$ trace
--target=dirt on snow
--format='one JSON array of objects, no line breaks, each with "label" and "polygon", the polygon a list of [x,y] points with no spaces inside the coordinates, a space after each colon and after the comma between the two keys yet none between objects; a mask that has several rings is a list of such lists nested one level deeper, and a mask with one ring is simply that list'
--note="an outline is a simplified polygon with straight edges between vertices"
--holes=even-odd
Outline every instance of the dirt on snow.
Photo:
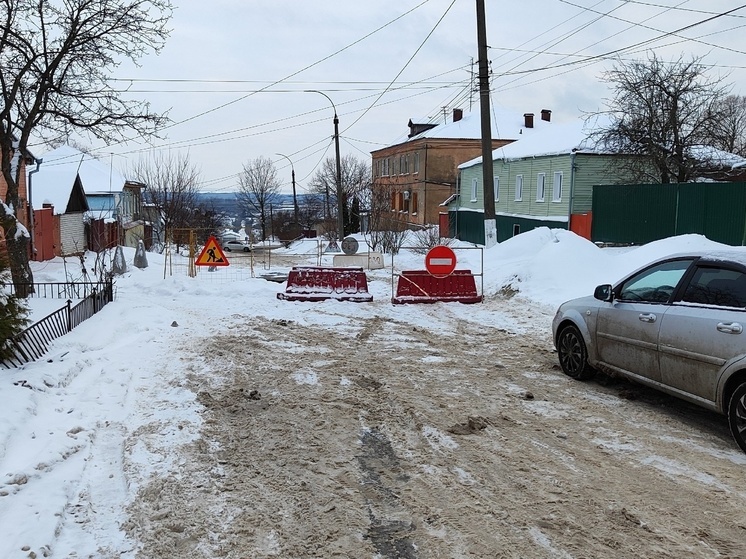
[{"label": "dirt on snow", "polygon": [[[170,474],[141,485],[125,528],[140,547],[138,557],[153,558],[433,558],[746,558],[746,511],[745,464],[721,416],[631,384],[600,379],[582,383],[565,377],[559,368],[548,328],[552,310],[498,295],[481,304],[489,313],[503,313],[516,329],[488,327],[478,321],[442,319],[452,311],[448,304],[418,305],[417,312],[431,317],[414,324],[389,314],[352,318],[331,315],[327,325],[305,326],[296,321],[232,315],[229,326],[195,351],[194,340],[184,339],[184,384],[203,406],[201,431],[195,442],[179,450]],[[318,305],[315,312],[335,314],[336,305]],[[148,438],[142,429],[131,437]],[[147,443],[158,452],[157,438]]]}]

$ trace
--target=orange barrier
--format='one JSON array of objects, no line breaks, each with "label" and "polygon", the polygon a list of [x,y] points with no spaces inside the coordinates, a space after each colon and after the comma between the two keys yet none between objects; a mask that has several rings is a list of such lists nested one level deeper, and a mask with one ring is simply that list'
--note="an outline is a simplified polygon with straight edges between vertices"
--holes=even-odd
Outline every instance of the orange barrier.
[{"label": "orange barrier", "polygon": [[309,267],[297,266],[292,268],[288,276],[286,289],[284,293],[277,293],[277,299],[297,301],[320,301],[330,299],[357,302],[370,302],[374,298],[368,293],[367,278],[362,268],[318,267]]},{"label": "orange barrier", "polygon": [[482,296],[477,293],[475,280],[471,270],[456,270],[449,275],[442,277],[436,277],[425,271],[403,271],[399,277],[396,294],[392,299],[392,303],[396,304],[413,303],[432,303],[440,301],[447,302],[478,303],[482,301]]}]

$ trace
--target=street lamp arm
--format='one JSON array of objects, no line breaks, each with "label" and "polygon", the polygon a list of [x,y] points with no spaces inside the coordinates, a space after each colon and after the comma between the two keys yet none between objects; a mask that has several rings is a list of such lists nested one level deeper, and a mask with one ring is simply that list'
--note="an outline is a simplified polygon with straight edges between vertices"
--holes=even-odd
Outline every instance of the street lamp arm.
[{"label": "street lamp arm", "polygon": [[291,171],[292,169],[294,173],[294,169],[292,161],[289,157],[285,155],[280,153],[276,153],[276,155],[283,157],[286,159],[287,159],[291,166]]},{"label": "street lamp arm", "polygon": [[331,104],[333,108],[334,112],[334,118],[337,119],[337,114],[336,107],[330,97],[326,94],[320,91],[316,90],[304,90],[304,92],[317,93],[327,98],[327,99]]},{"label": "street lamp arm", "polygon": [[288,160],[291,166],[292,187],[295,223],[298,224],[299,214],[299,210],[296,193],[296,188],[294,167],[292,161],[289,157],[285,155],[280,153],[276,153],[276,155],[283,157]]},{"label": "street lamp arm", "polygon": [[344,203],[341,179],[341,171],[338,124],[339,126],[339,119],[337,115],[336,107],[330,97],[321,91],[317,90],[304,90],[304,92],[318,93],[326,97],[333,107],[334,113],[334,117],[333,121],[334,125],[335,156],[336,164],[336,190],[338,206],[337,227],[338,240],[341,241],[344,237]]}]

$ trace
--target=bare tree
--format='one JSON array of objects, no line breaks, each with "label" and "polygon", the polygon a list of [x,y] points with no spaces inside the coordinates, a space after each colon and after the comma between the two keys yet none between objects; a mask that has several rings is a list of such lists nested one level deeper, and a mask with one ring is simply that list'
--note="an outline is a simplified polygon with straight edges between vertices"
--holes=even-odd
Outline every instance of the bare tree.
[{"label": "bare tree", "polygon": [[243,170],[239,177],[239,191],[237,195],[240,206],[249,213],[258,212],[263,240],[267,238],[267,227],[271,219],[270,214],[271,205],[277,198],[281,184],[277,176],[277,172],[273,162],[267,158],[261,156],[243,165]]},{"label": "bare tree", "polygon": [[716,147],[725,151],[746,157],[746,97],[739,95],[728,95],[719,102],[718,107],[721,120],[713,123],[709,133],[712,146]]},{"label": "bare tree", "polygon": [[379,250],[393,254],[397,254],[407,236],[408,224],[401,218],[399,213],[392,211],[392,198],[394,190],[393,185],[381,184],[369,190],[367,201],[368,209],[368,227],[366,232],[366,240],[372,251]]},{"label": "bare tree", "polygon": [[199,206],[197,197],[200,180],[200,171],[191,163],[188,155],[158,152],[140,160],[129,170],[131,177],[145,185],[145,196],[147,201],[155,206],[157,212],[163,220],[163,231],[158,227],[158,241],[166,242],[165,233],[175,229],[193,227],[194,210]]},{"label": "bare tree", "polygon": [[190,213],[188,220],[188,226],[197,230],[197,244],[205,244],[210,236],[218,236],[222,228],[225,220],[225,216],[215,209],[213,204],[199,202]]},{"label": "bare tree", "polygon": [[607,103],[607,110],[603,113],[610,117],[609,125],[603,128],[596,139],[611,150],[631,156],[617,159],[624,168],[624,173],[628,178],[642,182],[686,182],[697,177],[701,171],[712,167],[701,147],[711,143],[710,133],[723,118],[723,101],[729,89],[718,80],[705,76],[705,68],[696,57],[686,61],[682,57],[670,63],[664,62],[651,52],[647,60],[626,62],[621,61],[604,76],[614,89],[614,95]]},{"label": "bare tree", "polygon": [[[342,192],[344,197],[343,204],[343,222],[345,234],[359,232],[360,217],[358,212],[353,210],[360,207],[363,200],[368,198],[372,182],[370,166],[365,162],[349,154],[343,157],[340,162]],[[326,219],[336,218],[336,208],[338,207],[336,191],[336,159],[327,158],[311,180],[310,185],[312,191],[324,196],[325,202],[325,215]]]},{"label": "bare tree", "polygon": [[19,287],[34,280],[28,261],[30,236],[15,216],[15,209],[20,207],[19,190],[23,177],[19,157],[28,155],[28,146],[32,132],[50,143],[69,136],[73,130],[83,130],[106,142],[122,139],[129,131],[139,135],[152,134],[166,119],[150,112],[142,102],[123,100],[108,79],[108,72],[124,59],[136,61],[149,51],[159,52],[168,34],[167,25],[173,8],[169,0],[70,0],[59,2],[40,0],[0,0],[5,9],[0,30],[0,169],[7,188],[5,204],[0,206],[0,225],[5,233],[13,281]]},{"label": "bare tree", "polygon": [[299,220],[302,227],[307,230],[313,229],[319,222],[323,220],[324,214],[324,197],[318,194],[311,193],[303,196],[299,205]]}]

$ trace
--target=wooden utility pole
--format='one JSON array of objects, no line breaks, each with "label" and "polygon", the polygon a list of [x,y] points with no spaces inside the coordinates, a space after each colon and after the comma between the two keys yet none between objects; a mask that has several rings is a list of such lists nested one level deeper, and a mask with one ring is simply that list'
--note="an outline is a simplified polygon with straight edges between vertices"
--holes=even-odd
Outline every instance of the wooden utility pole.
[{"label": "wooden utility pole", "polygon": [[490,107],[490,92],[488,66],[485,12],[485,0],[477,0],[477,25],[479,81],[481,124],[481,141],[483,165],[483,191],[484,213],[485,247],[489,248],[497,244],[497,232],[496,228],[492,150]]}]

